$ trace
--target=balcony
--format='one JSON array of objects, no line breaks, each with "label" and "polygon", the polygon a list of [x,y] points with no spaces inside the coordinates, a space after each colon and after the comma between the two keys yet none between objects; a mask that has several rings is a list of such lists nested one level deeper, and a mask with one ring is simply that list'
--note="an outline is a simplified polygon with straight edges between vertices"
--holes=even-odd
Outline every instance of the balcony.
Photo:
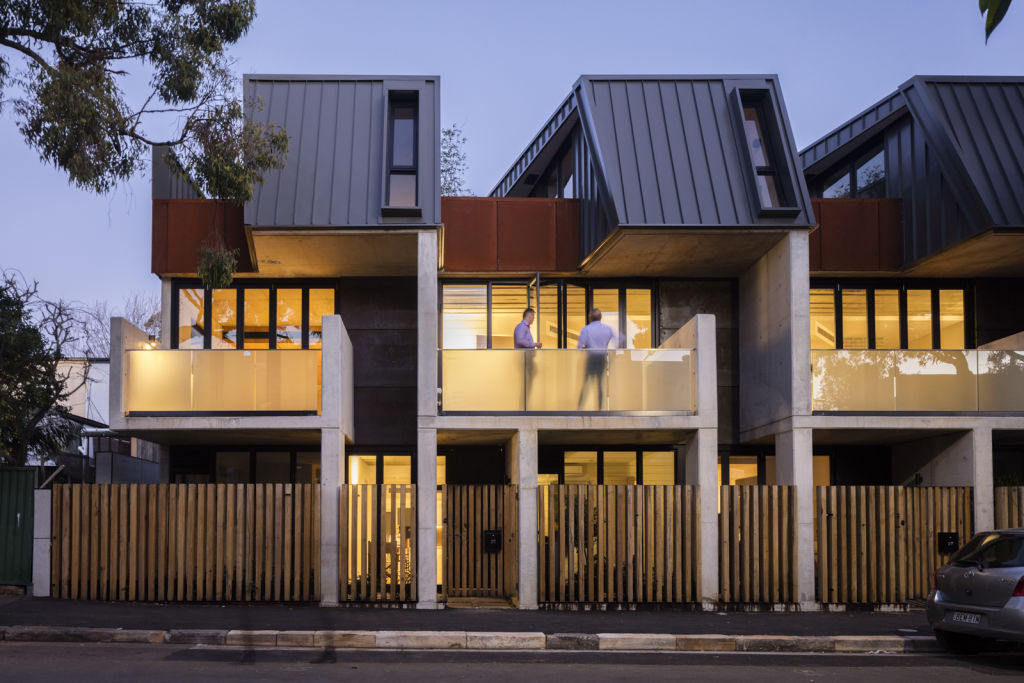
[{"label": "balcony", "polygon": [[125,351],[124,407],[126,415],[225,414],[263,413],[285,415],[319,415],[321,410],[321,352],[317,350],[144,350]]},{"label": "balcony", "polygon": [[442,391],[441,410],[447,413],[480,412],[507,413],[696,413],[695,350],[690,348],[660,348],[656,349],[627,349],[596,353],[573,350],[446,350],[440,351],[440,370]]},{"label": "balcony", "polygon": [[987,412],[991,413],[1024,412],[1024,351],[972,350],[812,350],[812,410],[818,412],[922,413],[927,412],[960,413]]}]

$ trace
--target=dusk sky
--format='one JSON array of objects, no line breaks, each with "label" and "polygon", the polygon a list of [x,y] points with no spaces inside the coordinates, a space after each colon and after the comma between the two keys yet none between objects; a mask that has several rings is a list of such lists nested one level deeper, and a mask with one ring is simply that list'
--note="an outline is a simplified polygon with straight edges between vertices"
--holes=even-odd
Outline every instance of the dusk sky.
[{"label": "dusk sky", "polygon": [[[443,122],[460,124],[468,138],[468,186],[477,194],[487,194],[582,74],[655,74],[778,73],[798,146],[803,147],[883,97],[914,74],[1018,75],[1024,73],[1024,2],[1013,6],[987,46],[977,0],[747,1],[562,1],[338,2],[260,0],[255,25],[232,51],[238,73],[362,74],[440,74]],[[64,173],[44,165],[18,134],[12,108],[6,105],[0,115],[0,196],[0,268],[16,268],[39,282],[44,296],[87,302],[104,299],[116,308],[131,293],[158,294],[160,282],[150,271],[150,197],[148,172],[104,197],[70,187]]]}]

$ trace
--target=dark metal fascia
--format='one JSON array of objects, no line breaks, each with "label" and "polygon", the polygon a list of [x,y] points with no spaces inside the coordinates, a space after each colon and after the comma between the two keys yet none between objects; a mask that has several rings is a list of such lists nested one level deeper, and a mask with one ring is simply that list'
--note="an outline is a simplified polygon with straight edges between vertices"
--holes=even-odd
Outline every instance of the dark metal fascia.
[{"label": "dark metal fascia", "polygon": [[490,192],[489,197],[505,197],[516,184],[547,144],[558,132],[569,118],[576,107],[574,96],[570,94],[547,121],[516,160]]}]

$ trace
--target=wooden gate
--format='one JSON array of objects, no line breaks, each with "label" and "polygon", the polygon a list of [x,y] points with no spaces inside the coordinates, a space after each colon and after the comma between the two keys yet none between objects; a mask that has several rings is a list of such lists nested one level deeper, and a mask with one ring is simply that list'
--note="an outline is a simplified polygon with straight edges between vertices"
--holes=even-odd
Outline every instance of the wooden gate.
[{"label": "wooden gate", "polygon": [[35,468],[12,468],[0,468],[0,585],[8,585],[28,586],[32,580],[32,552],[34,515]]},{"label": "wooden gate", "polygon": [[994,487],[994,524],[996,529],[1015,528],[1024,527],[1024,487],[1001,487]]},{"label": "wooden gate", "polygon": [[826,603],[863,604],[886,604],[925,599],[930,591],[933,571],[950,558],[938,552],[937,537],[938,532],[957,532],[962,545],[973,533],[973,490],[967,487],[834,486],[816,488],[817,589],[819,600]]},{"label": "wooden gate", "polygon": [[539,545],[538,549],[539,601],[545,603],[688,603],[700,600],[700,536],[698,487],[683,485],[553,485],[538,487]]},{"label": "wooden gate", "polygon": [[719,544],[719,569],[722,602],[774,604],[792,602],[796,593],[796,491],[794,486],[744,486],[720,486]]},{"label": "wooden gate", "polygon": [[63,598],[99,600],[180,601],[318,600],[320,596],[320,486],[311,484],[74,484],[53,486],[52,508],[51,596]]},{"label": "wooden gate", "polygon": [[[512,598],[517,596],[518,580],[518,487],[511,485],[444,485],[442,489],[443,533],[443,595],[445,599],[452,597],[481,597]],[[499,551],[488,551],[484,542],[485,531],[498,531],[501,535]]]},{"label": "wooden gate", "polygon": [[408,602],[417,600],[416,565],[416,485],[383,484],[379,485],[342,485],[340,489],[339,542],[340,601],[389,602]]}]

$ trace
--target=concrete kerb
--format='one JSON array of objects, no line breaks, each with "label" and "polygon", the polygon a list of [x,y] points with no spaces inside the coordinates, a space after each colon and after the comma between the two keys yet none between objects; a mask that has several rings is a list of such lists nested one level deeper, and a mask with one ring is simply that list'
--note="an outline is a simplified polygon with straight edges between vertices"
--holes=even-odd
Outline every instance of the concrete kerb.
[{"label": "concrete kerb", "polygon": [[941,651],[935,639],[928,636],[798,636],[699,634],[571,633],[434,631],[309,631],[174,629],[168,630],[32,626],[2,626],[0,630],[0,640],[20,642],[130,643],[269,648],[405,649],[428,650],[468,649],[472,650],[653,651],[715,652],[866,653],[916,653]]}]

